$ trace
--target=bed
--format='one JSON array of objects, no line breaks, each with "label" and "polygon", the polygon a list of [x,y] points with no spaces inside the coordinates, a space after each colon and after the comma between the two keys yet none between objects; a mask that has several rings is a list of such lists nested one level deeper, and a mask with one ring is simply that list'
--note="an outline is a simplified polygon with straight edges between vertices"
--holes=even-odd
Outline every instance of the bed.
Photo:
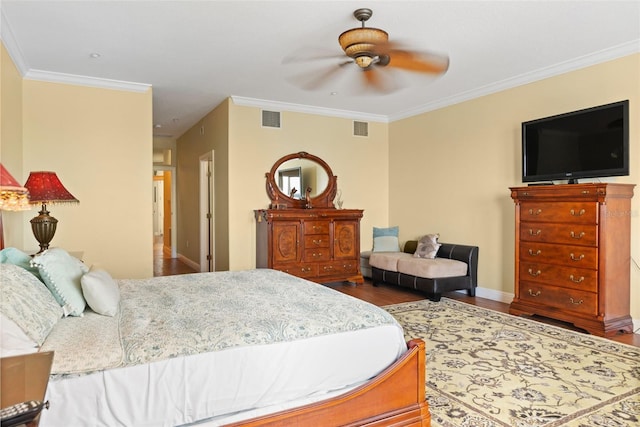
[{"label": "bed", "polygon": [[[401,326],[384,310],[326,287],[274,270],[258,269],[238,272],[201,273],[148,279],[116,281],[117,309],[113,315],[100,314],[88,306],[78,315],[60,316],[37,346],[37,351],[54,351],[55,355],[46,397],[52,405],[41,416],[41,426],[84,425],[98,426],[269,425],[430,425],[430,418],[424,392],[424,343],[418,340],[406,343]],[[10,309],[2,302],[3,332]],[[7,266],[3,264],[3,275],[13,280],[16,270],[7,275]],[[65,303],[64,312],[73,312],[73,304]],[[79,276],[88,277],[94,272],[85,270]]]}]

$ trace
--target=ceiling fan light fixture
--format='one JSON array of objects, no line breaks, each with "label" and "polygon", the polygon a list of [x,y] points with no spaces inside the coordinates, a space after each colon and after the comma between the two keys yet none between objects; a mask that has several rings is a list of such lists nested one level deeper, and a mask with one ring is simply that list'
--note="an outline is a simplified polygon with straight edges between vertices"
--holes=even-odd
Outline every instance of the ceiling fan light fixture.
[{"label": "ceiling fan light fixture", "polygon": [[355,63],[361,68],[363,69],[367,69],[372,63],[374,59],[373,57],[366,55],[362,55],[355,58],[354,59]]},{"label": "ceiling fan light fixture", "polygon": [[388,42],[388,34],[386,31],[370,27],[362,27],[360,28],[354,28],[346,31],[341,34],[338,39],[340,45],[346,55],[357,60],[358,57],[367,56],[371,59],[375,56],[374,52],[377,45],[380,45]]}]

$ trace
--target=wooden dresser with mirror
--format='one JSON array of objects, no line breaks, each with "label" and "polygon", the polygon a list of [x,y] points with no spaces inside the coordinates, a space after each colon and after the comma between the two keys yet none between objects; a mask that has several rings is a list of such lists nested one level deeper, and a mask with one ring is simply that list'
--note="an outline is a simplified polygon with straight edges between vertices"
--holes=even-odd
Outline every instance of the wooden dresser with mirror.
[{"label": "wooden dresser with mirror", "polygon": [[269,268],[278,270],[319,283],[346,281],[363,283],[359,260],[360,252],[360,222],[364,210],[354,209],[336,209],[333,203],[337,192],[337,180],[328,164],[318,157],[305,152],[298,152],[280,158],[266,175],[266,190],[271,201],[269,209],[255,209],[256,227],[256,268]]}]

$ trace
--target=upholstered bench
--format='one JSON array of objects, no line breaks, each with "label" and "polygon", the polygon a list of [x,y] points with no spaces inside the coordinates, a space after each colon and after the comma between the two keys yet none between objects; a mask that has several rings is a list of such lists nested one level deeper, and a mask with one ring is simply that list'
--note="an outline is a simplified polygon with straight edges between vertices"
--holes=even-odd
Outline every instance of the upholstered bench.
[{"label": "upholstered bench", "polygon": [[477,286],[477,268],[479,247],[473,246],[442,243],[434,259],[414,257],[418,241],[407,241],[404,246],[403,252],[374,252],[369,255],[368,261],[371,267],[371,277],[374,285],[381,283],[391,284],[414,289],[425,293],[432,301],[439,301],[442,293],[459,290],[466,290],[470,296],[475,296],[475,290]]},{"label": "upholstered bench", "polygon": [[371,266],[369,260],[372,253],[372,251],[365,251],[360,253],[360,266],[363,277],[367,278],[371,278],[372,276],[372,271]]}]

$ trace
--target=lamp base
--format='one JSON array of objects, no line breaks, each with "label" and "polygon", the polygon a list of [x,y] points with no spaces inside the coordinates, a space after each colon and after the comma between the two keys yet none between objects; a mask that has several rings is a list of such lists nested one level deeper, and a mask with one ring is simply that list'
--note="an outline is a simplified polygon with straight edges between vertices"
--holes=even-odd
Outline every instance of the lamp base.
[{"label": "lamp base", "polygon": [[34,236],[39,243],[40,249],[39,254],[45,250],[48,249],[49,245],[55,234],[58,221],[55,217],[50,216],[45,204],[43,204],[38,216],[30,220]]}]

